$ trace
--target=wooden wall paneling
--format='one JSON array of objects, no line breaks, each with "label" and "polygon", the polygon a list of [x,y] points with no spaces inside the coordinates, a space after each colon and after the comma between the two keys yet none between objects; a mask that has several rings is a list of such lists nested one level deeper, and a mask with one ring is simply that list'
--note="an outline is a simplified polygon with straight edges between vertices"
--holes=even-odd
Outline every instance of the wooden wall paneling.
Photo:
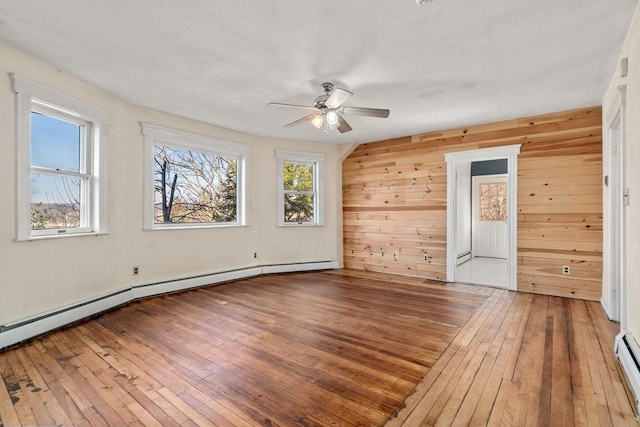
[{"label": "wooden wall paneling", "polygon": [[[518,290],[596,300],[600,299],[602,267],[602,137],[600,107],[591,107],[394,139],[362,144],[343,163],[344,267],[442,280],[446,278],[446,165],[443,153],[522,143],[518,164]],[[561,274],[564,265],[571,266],[571,275]]]}]

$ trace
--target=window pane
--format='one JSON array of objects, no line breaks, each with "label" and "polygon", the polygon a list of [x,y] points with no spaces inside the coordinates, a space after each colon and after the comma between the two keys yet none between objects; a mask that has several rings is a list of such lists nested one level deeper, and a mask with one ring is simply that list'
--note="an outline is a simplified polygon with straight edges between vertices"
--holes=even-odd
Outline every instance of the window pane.
[{"label": "window pane", "polygon": [[154,224],[179,223],[200,223],[237,222],[237,160],[223,157],[210,153],[168,147],[156,146],[154,156]]},{"label": "window pane", "polygon": [[285,162],[283,165],[283,183],[285,191],[313,191],[313,164],[305,163],[299,163]]},{"label": "window pane", "polygon": [[480,184],[480,220],[485,221],[506,221],[506,183],[489,183],[485,184]]},{"label": "window pane", "polygon": [[38,230],[64,228],[75,228],[80,227],[80,212],[81,178],[75,178],[42,174],[31,173],[31,230]]},{"label": "window pane", "polygon": [[36,166],[60,170],[76,172],[80,172],[80,163],[81,143],[84,130],[84,126],[72,123],[53,117],[35,112],[31,112],[31,162],[32,166]]},{"label": "window pane", "polygon": [[284,223],[301,223],[314,222],[314,199],[313,195],[301,194],[284,194]]}]

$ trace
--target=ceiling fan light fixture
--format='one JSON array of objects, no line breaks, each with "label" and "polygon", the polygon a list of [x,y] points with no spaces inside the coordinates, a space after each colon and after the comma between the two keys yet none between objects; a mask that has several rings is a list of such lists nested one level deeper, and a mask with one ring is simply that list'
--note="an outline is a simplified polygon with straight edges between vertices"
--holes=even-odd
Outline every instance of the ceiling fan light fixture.
[{"label": "ceiling fan light fixture", "polygon": [[326,119],[329,125],[333,127],[338,123],[338,114],[334,111],[328,111],[326,115]]},{"label": "ceiling fan light fixture", "polygon": [[292,108],[300,108],[314,111],[315,112],[285,125],[285,127],[293,127],[306,122],[310,122],[315,128],[322,131],[328,136],[330,130],[337,130],[341,133],[349,132],[353,129],[341,114],[386,118],[389,116],[389,110],[363,107],[350,107],[342,105],[354,94],[352,92],[339,88],[335,88],[332,83],[327,82],[322,84],[322,88],[325,93],[317,97],[312,105],[305,105],[278,103],[270,103],[269,105],[274,106]]},{"label": "ceiling fan light fixture", "polygon": [[318,129],[321,129],[322,126],[324,121],[324,116],[319,114],[318,114],[311,120],[311,124]]}]

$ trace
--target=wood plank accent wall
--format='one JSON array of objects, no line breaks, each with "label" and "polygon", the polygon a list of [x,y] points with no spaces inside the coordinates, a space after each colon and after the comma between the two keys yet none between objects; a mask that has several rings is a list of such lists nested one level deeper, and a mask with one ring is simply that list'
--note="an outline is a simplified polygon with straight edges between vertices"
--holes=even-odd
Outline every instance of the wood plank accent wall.
[{"label": "wood plank accent wall", "polygon": [[[343,163],[344,264],[349,268],[444,280],[446,276],[446,164],[443,153],[516,144],[522,144],[518,165],[518,231],[517,236],[518,290],[599,301],[601,293],[602,253],[602,141],[601,107],[592,107],[556,113],[369,143],[360,145]],[[562,265],[571,266],[571,275],[562,275]]]}]

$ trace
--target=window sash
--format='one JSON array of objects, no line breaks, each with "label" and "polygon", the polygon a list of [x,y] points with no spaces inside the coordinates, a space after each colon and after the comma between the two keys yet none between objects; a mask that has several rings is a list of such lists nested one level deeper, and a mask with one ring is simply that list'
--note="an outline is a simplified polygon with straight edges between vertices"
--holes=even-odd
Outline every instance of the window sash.
[{"label": "window sash", "polygon": [[[236,163],[236,177],[235,181],[236,191],[235,198],[236,212],[234,221],[221,221],[199,222],[195,221],[185,222],[175,222],[168,223],[155,221],[157,216],[155,212],[156,206],[157,205],[156,201],[157,192],[155,186],[155,177],[154,180],[154,227],[162,228],[163,227],[183,227],[204,226],[227,225],[237,225],[240,223],[238,217],[239,194],[238,187],[238,171],[241,161],[240,157],[231,155],[227,155],[218,153],[213,150],[207,150],[182,147],[178,145],[164,144],[156,144],[154,147],[154,163],[156,158],[155,154],[157,149],[169,148],[170,149],[182,151],[187,151],[195,153],[212,155],[218,158],[222,158]],[[154,177],[157,172],[154,166]]]},{"label": "window sash", "polygon": [[[312,206],[311,221],[287,220],[286,215],[286,209],[283,209],[283,215],[282,220],[284,224],[294,224],[298,225],[307,224],[317,224],[317,213],[318,209],[317,200],[317,162],[316,162],[286,160],[282,162],[283,186],[282,184],[283,198],[282,203],[286,203],[287,195],[308,195],[312,197]],[[285,189],[284,178],[284,169],[287,164],[311,166],[312,191],[289,190]]]},{"label": "window sash", "polygon": [[[78,172],[61,169],[56,169],[31,165],[30,168],[31,174],[36,174],[79,179],[80,187],[78,194],[79,214],[79,224],[75,227],[54,227],[43,229],[31,229],[31,236],[59,235],[81,233],[90,233],[94,231],[91,197],[92,180],[91,169],[92,123],[82,119],[80,115],[36,99],[31,99],[31,113],[37,113],[76,125],[80,128],[78,151],[77,155],[79,160]],[[33,141],[31,134],[34,128],[30,125],[29,130],[31,150]],[[30,205],[34,203],[30,184],[30,191],[29,195]]]},{"label": "window sash", "polygon": [[[325,155],[321,153],[304,152],[286,151],[276,150],[276,157],[278,160],[278,192],[277,225],[286,227],[295,226],[323,226],[322,177]],[[287,164],[298,164],[311,166],[312,180],[312,191],[306,191],[286,189],[284,176],[285,172],[285,168]],[[287,213],[286,204],[287,198],[294,195],[309,196],[312,198],[313,219],[310,221],[289,221],[285,218]]]}]

